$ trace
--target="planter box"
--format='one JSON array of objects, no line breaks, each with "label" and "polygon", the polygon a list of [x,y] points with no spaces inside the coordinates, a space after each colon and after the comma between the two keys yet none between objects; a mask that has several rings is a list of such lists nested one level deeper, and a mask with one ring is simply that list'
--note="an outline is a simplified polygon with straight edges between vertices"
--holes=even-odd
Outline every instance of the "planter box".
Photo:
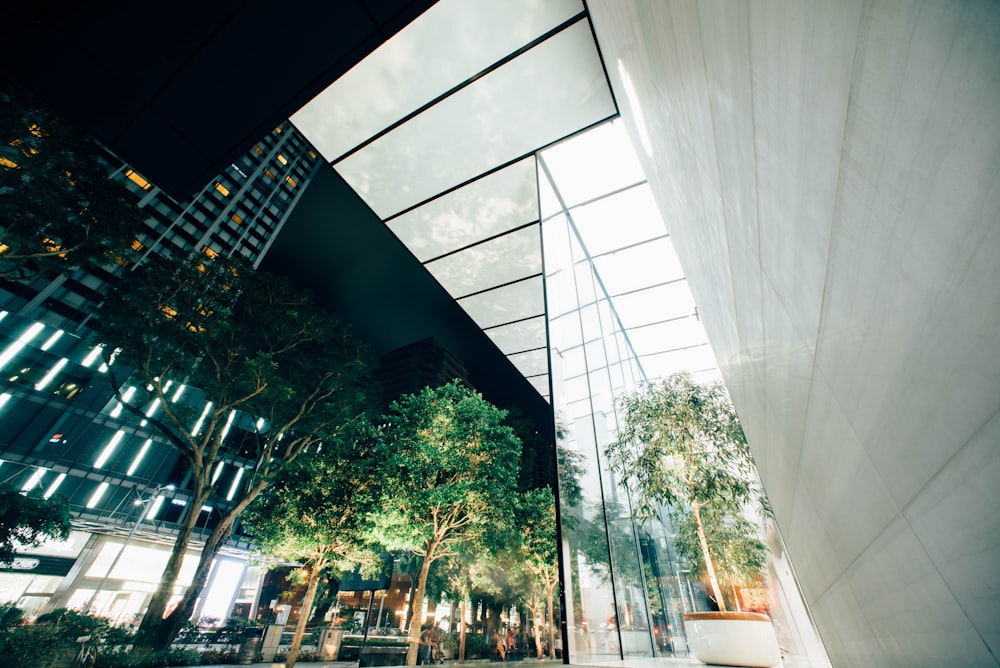
[{"label": "planter box", "polygon": [[690,653],[697,659],[708,664],[757,668],[769,668],[781,662],[780,650],[772,621],[767,615],[756,613],[730,612],[685,613],[684,622]]}]

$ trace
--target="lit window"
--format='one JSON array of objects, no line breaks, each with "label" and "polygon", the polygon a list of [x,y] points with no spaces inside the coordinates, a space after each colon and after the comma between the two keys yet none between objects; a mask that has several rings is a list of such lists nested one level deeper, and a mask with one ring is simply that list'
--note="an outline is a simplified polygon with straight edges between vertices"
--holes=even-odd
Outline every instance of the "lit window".
[{"label": "lit window", "polygon": [[264,171],[264,175],[270,179],[272,179],[272,180],[276,178],[275,174],[269,169],[265,169]]},{"label": "lit window", "polygon": [[308,152],[309,156],[313,159],[317,159],[317,155],[314,151],[310,150]]},{"label": "lit window", "polygon": [[263,155],[265,153],[264,152],[263,148],[259,145],[254,145],[253,150],[259,154]]},{"label": "lit window", "polygon": [[[54,240],[46,237],[42,239],[42,245],[45,250],[56,253],[62,249],[61,244]],[[60,253],[57,255],[61,258],[66,259],[66,253]]]},{"label": "lit window", "polygon": [[163,312],[167,317],[172,319],[177,316],[177,310],[165,305],[160,307],[161,312]]},{"label": "lit window", "polygon": [[126,169],[125,172],[126,177],[141,187],[145,190],[148,190],[152,187],[150,183],[140,175],[133,170],[129,169]]},{"label": "lit window", "polygon": [[86,504],[86,508],[90,509],[96,507],[107,490],[110,484],[106,482],[102,482],[90,497]]},{"label": "lit window", "polygon": [[0,157],[0,165],[1,165],[8,169],[18,169],[20,165],[4,157]]},{"label": "lit window", "polygon": [[135,239],[131,244],[131,248],[135,251],[140,252],[144,250],[145,246],[139,240]]},{"label": "lit window", "polygon": [[215,189],[219,192],[225,197],[228,197],[230,194],[230,192],[225,186],[218,182],[214,184]]},{"label": "lit window", "polygon": [[288,163],[287,159],[281,154],[277,154],[276,157],[279,162],[283,165],[287,165]]},{"label": "lit window", "polygon": [[297,187],[297,182],[290,176],[285,176],[285,181],[294,188]]},{"label": "lit window", "polygon": [[235,224],[239,225],[243,223],[243,218],[234,212],[231,217],[231,219]]},{"label": "lit window", "polygon": [[32,123],[29,127],[29,131],[33,136],[41,138],[44,134],[40,127],[36,124]]},{"label": "lit window", "polygon": [[208,246],[204,246],[202,250],[209,258],[214,259],[218,257],[219,253]]},{"label": "lit window", "polygon": [[277,133],[281,133],[283,130],[282,126],[280,124],[279,126],[275,128],[274,132]]}]

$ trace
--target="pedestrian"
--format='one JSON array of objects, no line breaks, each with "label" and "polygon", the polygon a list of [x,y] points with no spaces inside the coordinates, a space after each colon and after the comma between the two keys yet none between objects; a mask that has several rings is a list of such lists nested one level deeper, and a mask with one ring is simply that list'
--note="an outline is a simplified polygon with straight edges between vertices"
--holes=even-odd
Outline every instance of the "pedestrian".
[{"label": "pedestrian", "polygon": [[493,633],[493,640],[499,661],[505,661],[506,655],[504,639],[496,629]]}]

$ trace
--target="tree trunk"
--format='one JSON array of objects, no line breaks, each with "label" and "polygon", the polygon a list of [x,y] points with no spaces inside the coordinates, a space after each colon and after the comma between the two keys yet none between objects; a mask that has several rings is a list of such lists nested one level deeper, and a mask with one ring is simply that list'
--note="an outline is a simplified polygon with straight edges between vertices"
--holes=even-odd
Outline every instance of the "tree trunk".
[{"label": "tree trunk", "polygon": [[320,556],[312,566],[306,592],[301,606],[294,636],[286,659],[285,668],[293,668],[297,659],[316,593],[322,571],[326,566],[326,560]]},{"label": "tree trunk", "polygon": [[463,591],[461,606],[461,621],[458,658],[458,663],[464,663],[465,656],[467,624],[466,623],[466,595]]},{"label": "tree trunk", "polygon": [[212,532],[202,550],[192,581],[171,613],[164,617],[166,605],[170,598],[194,528],[202,508],[209,495],[210,489],[193,502],[171,554],[167,567],[140,625],[135,646],[140,651],[160,651],[168,649],[178,633],[191,616],[209,576],[213,560],[228,538],[235,520],[259,495],[266,485],[258,482],[222,519]]},{"label": "tree trunk", "polygon": [[731,581],[730,585],[732,590],[733,600],[737,611],[742,611],[742,610],[736,586],[736,578],[731,576]]},{"label": "tree trunk", "polygon": [[726,611],[726,607],[718,581],[712,560],[708,548],[707,540],[702,522],[698,505],[694,504],[692,508],[698,535],[703,554],[711,588],[720,611]]},{"label": "tree trunk", "polygon": [[544,655],[544,645],[542,641],[542,624],[540,623],[544,614],[544,611],[540,605],[532,608],[533,621],[532,619],[533,634],[535,639],[537,659],[542,659]]},{"label": "tree trunk", "polygon": [[206,489],[194,497],[186,515],[157,588],[150,601],[136,634],[135,649],[139,651],[154,651],[166,649],[175,637],[168,632],[169,626],[165,619],[166,608],[172,595],[194,529],[203,506],[210,492]]},{"label": "tree trunk", "polygon": [[424,597],[424,592],[429,571],[433,558],[434,545],[432,544],[427,549],[419,572],[417,584],[412,599],[412,617],[410,622],[409,639],[409,646],[406,657],[406,665],[415,665],[420,646],[419,642],[422,629],[422,612]]},{"label": "tree trunk", "polygon": [[549,640],[549,649],[550,659],[555,659],[555,631],[554,608],[554,586],[548,579],[546,582],[546,606],[548,618]]}]

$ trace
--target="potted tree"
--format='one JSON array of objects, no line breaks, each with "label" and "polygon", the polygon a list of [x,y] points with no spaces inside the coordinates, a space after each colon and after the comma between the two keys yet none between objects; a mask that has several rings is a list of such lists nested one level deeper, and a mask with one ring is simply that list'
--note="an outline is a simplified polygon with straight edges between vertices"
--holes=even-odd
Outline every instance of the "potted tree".
[{"label": "potted tree", "polygon": [[681,532],[680,550],[685,547],[684,528],[688,528],[687,555],[701,565],[708,583],[709,596],[717,603],[718,611],[685,614],[685,626],[691,653],[701,661],[721,665],[772,666],[780,662],[780,652],[771,620],[767,615],[728,610],[720,580],[729,580],[735,593],[739,573],[749,565],[725,564],[720,557],[749,552],[758,555],[748,563],[762,568],[765,555],[751,543],[737,544],[750,539],[747,524],[738,523],[739,516],[756,495],[753,480],[753,461],[740,423],[722,383],[700,384],[685,372],[645,386],[638,392],[618,398],[621,425],[617,439],[604,449],[609,465],[631,493],[633,518],[642,522],[658,517],[662,506],[669,507]]}]

